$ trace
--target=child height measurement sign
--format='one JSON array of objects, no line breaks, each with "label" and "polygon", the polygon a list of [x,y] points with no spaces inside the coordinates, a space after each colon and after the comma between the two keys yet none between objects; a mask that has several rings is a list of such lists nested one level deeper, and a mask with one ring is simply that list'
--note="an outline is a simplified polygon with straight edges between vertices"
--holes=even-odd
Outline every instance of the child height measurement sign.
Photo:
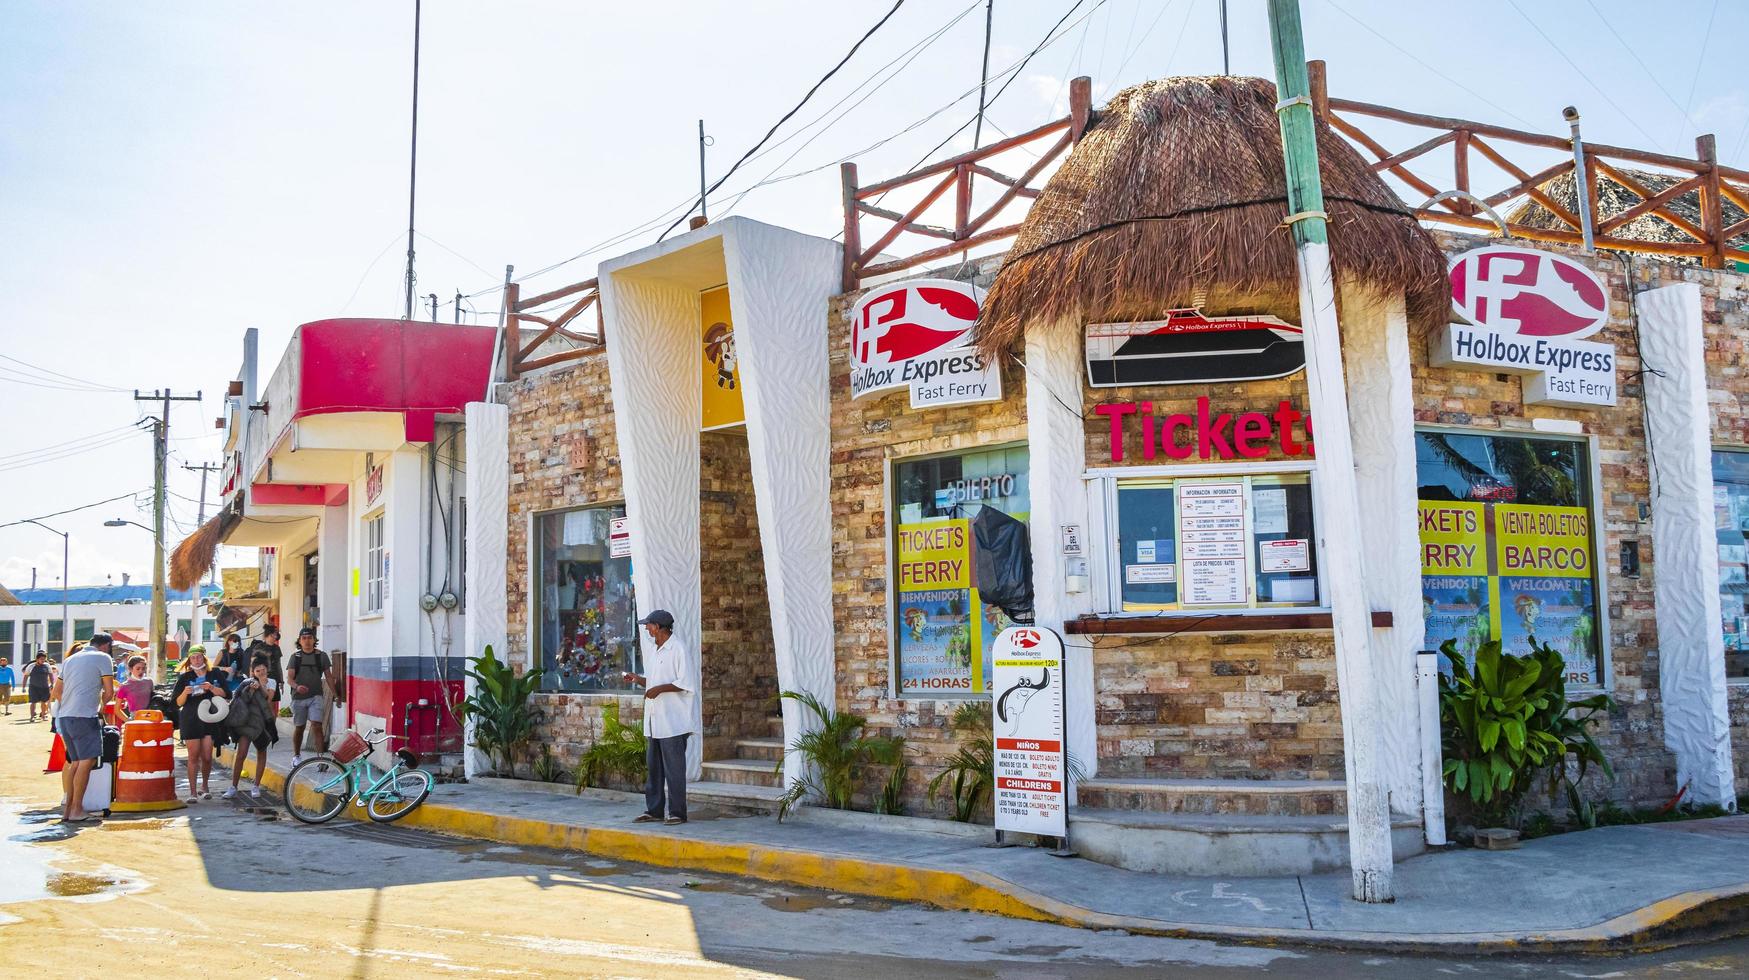
[{"label": "child height measurement sign", "polygon": [[1066,771],[1064,750],[1063,641],[1053,630],[1017,625],[1004,630],[995,640],[991,655],[993,660],[994,794],[995,826],[997,830],[1066,837]]}]

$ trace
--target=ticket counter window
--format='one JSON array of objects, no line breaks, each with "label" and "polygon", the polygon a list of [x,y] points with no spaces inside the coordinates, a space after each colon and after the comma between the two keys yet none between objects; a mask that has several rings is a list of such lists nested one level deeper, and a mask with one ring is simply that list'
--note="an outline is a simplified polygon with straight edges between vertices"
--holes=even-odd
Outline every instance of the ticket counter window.
[{"label": "ticket counter window", "polygon": [[893,651],[900,696],[955,698],[987,695],[991,672],[989,652],[997,634],[1013,622],[1001,608],[981,602],[973,569],[973,522],[984,508],[992,508],[1025,523],[1030,509],[1027,449],[1019,446],[897,462],[893,469],[894,558]]},{"label": "ticket counter window", "polygon": [[1749,567],[1749,451],[1718,451],[1713,453],[1713,508],[1718,550],[1720,599],[1726,675],[1728,679],[1749,679],[1749,576],[1745,575]]},{"label": "ticket counter window", "polygon": [[1450,640],[1467,660],[1484,641],[1499,639],[1505,652],[1521,656],[1542,643],[1561,652],[1567,667],[1567,684],[1581,688],[1602,687],[1591,461],[1583,441],[1438,431],[1417,432],[1418,518],[1425,626],[1424,649],[1436,650]]},{"label": "ticket counter window", "polygon": [[1141,478],[1116,481],[1117,566],[1114,573],[1121,611],[1214,611],[1265,608],[1318,607],[1320,602],[1310,482],[1306,473],[1186,479]]},{"label": "ticket counter window", "polygon": [[623,676],[626,671],[640,672],[638,633],[631,578],[632,563],[622,538],[616,548],[613,531],[614,519],[624,517],[624,506],[616,505],[538,514],[534,520],[534,566],[537,572],[535,603],[536,637],[543,672],[541,689],[550,691],[613,692],[633,689]]}]

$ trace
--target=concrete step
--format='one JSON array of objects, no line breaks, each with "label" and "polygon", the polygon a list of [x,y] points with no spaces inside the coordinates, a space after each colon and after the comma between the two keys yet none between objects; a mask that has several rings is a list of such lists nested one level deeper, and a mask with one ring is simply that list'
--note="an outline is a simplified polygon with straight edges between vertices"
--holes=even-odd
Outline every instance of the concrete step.
[{"label": "concrete step", "polygon": [[1077,783],[1077,803],[1091,809],[1164,814],[1241,815],[1303,817],[1340,815],[1346,812],[1346,788],[1341,780],[1294,780],[1098,778]]},{"label": "concrete step", "polygon": [[767,717],[765,721],[767,736],[781,740],[784,736],[783,720],[781,715]]},{"label": "concrete step", "polygon": [[702,763],[703,781],[767,787],[779,787],[779,777],[775,770],[776,763],[771,760],[740,758],[706,761]]},{"label": "concrete step", "polygon": [[742,739],[735,742],[737,758],[770,761],[773,765],[783,757],[784,745],[782,738],[762,738]]},{"label": "concrete step", "polygon": [[778,801],[783,792],[781,788],[772,786],[727,783],[712,781],[688,782],[687,793],[689,807],[709,806],[744,813],[775,813],[778,808]]},{"label": "concrete step", "polygon": [[[1219,814],[1175,813],[1081,807],[1070,808],[1068,819],[1070,844],[1082,857],[1130,870],[1172,874],[1247,877],[1311,874],[1344,869],[1348,862],[1347,817],[1340,815]],[[1394,860],[1402,860],[1423,852],[1425,844],[1419,819],[1393,814],[1390,830]]]}]

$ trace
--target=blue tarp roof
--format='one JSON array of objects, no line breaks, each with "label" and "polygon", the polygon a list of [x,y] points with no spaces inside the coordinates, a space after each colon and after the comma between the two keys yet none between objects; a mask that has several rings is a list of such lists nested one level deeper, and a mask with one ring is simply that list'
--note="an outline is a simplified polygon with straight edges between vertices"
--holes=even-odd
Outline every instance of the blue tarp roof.
[{"label": "blue tarp roof", "polygon": [[[150,602],[152,589],[149,584],[117,585],[74,587],[67,591],[66,601],[72,604],[107,603],[118,603],[130,601]],[[12,593],[24,604],[60,604],[63,600],[62,590],[57,587],[29,589],[11,589]],[[190,590],[167,590],[168,600],[187,602],[190,597]],[[220,590],[216,585],[201,585],[202,596],[217,594]]]}]

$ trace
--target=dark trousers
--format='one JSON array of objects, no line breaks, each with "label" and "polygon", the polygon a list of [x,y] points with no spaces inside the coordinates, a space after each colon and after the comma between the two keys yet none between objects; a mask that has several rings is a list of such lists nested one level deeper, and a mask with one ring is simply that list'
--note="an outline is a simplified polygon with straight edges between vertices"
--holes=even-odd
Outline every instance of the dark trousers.
[{"label": "dark trousers", "polygon": [[665,738],[646,738],[647,781],[646,786],[646,813],[661,818],[664,813],[664,791],[666,791],[666,812],[668,816],[683,819],[687,817],[685,788],[687,766],[686,757],[687,734]]}]

